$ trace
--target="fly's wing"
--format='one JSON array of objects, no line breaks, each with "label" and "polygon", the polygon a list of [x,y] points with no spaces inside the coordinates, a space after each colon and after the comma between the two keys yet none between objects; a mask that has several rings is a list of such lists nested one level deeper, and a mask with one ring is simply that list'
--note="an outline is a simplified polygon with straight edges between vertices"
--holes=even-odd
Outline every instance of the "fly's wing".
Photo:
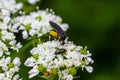
[{"label": "fly's wing", "polygon": [[66,34],[65,33],[59,25],[52,21],[49,21],[49,23],[58,34],[59,34],[60,38],[60,39],[65,40],[66,38]]}]

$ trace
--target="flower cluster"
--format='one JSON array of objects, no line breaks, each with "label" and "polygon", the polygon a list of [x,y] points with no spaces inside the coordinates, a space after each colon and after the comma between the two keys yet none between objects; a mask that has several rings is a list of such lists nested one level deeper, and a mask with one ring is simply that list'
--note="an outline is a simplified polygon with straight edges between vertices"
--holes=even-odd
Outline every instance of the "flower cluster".
[{"label": "flower cluster", "polygon": [[11,15],[9,14],[14,13],[21,9],[23,5],[22,3],[16,3],[16,0],[0,0],[0,10],[1,8],[0,12],[1,11],[0,15],[4,16],[7,15]]},{"label": "flower cluster", "polygon": [[1,69],[0,76],[0,80],[22,80],[22,78],[20,78],[18,74],[15,73],[19,71],[19,67],[21,63],[20,64],[20,59],[18,57],[14,58],[14,59],[12,62],[10,57],[8,57],[4,58],[6,57],[4,57],[0,59],[0,65]]},{"label": "flower cluster", "polygon": [[18,33],[17,25],[12,24],[11,21],[12,23],[11,14],[12,14],[16,13],[18,10],[22,8],[22,3],[16,3],[16,0],[0,0],[0,80],[22,80],[22,77],[21,79],[18,73],[20,68],[19,68],[21,64],[20,59],[20,58],[16,56],[17,57],[11,58],[11,54],[13,51],[17,51],[15,52],[18,53],[20,48],[22,47],[21,43],[16,40],[15,32],[16,33]]},{"label": "flower cluster", "polygon": [[[29,78],[30,78],[39,74],[43,75],[48,77],[57,75],[59,76],[59,80],[73,80],[73,77],[76,73],[78,68],[82,67],[83,70],[84,68],[89,72],[91,73],[93,69],[90,65],[89,67],[89,64],[94,62],[93,61],[90,57],[92,55],[87,50],[82,48],[81,46],[77,46],[72,43],[72,42],[68,41],[64,44],[65,45],[61,44],[61,42],[57,40],[58,41],[52,40],[54,41],[48,41],[42,44],[40,44],[36,47],[34,48],[30,51],[32,56],[28,58],[25,62],[25,65],[29,67],[33,67],[32,68],[29,72]],[[62,49],[66,50],[60,54],[55,54],[56,51],[61,49]],[[50,73],[52,74],[49,74]]]},{"label": "flower cluster", "polygon": [[[29,67],[32,69],[27,73],[29,74],[29,78],[32,78],[36,76],[49,80],[72,80],[78,75],[75,75],[79,73],[78,70],[84,70],[84,69],[90,73],[94,70],[93,69],[90,65],[94,62],[91,57],[92,55],[87,49],[87,47],[83,48],[82,46],[78,46],[73,43],[73,42],[68,40],[68,36],[65,35],[65,30],[66,32],[68,28],[68,24],[62,22],[62,18],[59,16],[55,15],[53,11],[48,9],[44,10],[39,10],[31,13],[27,15],[25,14],[20,14],[22,15],[12,17],[11,14],[15,14],[17,11],[21,9],[23,4],[21,3],[16,3],[16,0],[1,0],[0,3],[0,70],[0,80],[22,80],[22,79],[18,73],[20,69],[20,65],[23,64],[26,66],[24,67]],[[24,61],[24,63],[21,63],[19,56],[13,55],[16,54],[21,54],[19,53],[27,49],[26,45],[32,48],[31,49],[31,50],[26,53],[30,53],[31,56],[27,57],[26,61]],[[26,0],[32,5],[33,5],[39,1],[41,0]],[[32,44],[31,45],[27,45],[26,41],[27,42]],[[54,21],[51,23],[50,25],[50,21]],[[20,34],[19,35],[19,36],[16,35]]]},{"label": "flower cluster", "polygon": [[60,24],[60,25],[65,32],[68,28],[68,24],[62,24],[62,19],[60,17],[48,12],[48,10],[40,10],[36,12],[31,12],[30,15],[25,15],[17,17],[13,20],[13,24],[17,24],[15,25],[19,24],[20,28],[19,26],[19,31],[20,29],[22,31],[22,35],[23,39],[26,39],[35,35],[38,37],[43,36],[43,35],[48,33],[52,28],[49,23],[50,20],[54,21],[59,24]]},{"label": "flower cluster", "polygon": [[2,18],[0,18],[1,19],[0,24],[0,38],[1,40],[0,41],[1,45],[5,45],[0,47],[1,51],[3,51],[2,53],[0,53],[2,57],[2,55],[4,51],[5,53],[7,51],[8,53],[8,49],[7,48],[14,50],[18,51],[17,52],[20,50],[18,49],[22,47],[21,43],[16,41],[16,38],[15,33],[18,33],[18,28],[17,30],[18,26],[17,24],[12,24],[11,21],[10,17],[8,16],[3,17],[2,15]]}]

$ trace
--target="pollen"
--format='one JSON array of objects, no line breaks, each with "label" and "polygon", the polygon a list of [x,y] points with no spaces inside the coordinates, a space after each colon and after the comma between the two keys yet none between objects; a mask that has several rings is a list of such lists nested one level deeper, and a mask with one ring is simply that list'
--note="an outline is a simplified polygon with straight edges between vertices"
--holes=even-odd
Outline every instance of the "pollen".
[{"label": "pollen", "polygon": [[43,72],[44,76],[48,76],[50,74],[47,72]]},{"label": "pollen", "polygon": [[48,74],[53,75],[53,72],[51,71],[48,72],[50,73]]},{"label": "pollen", "polygon": [[56,38],[58,37],[58,33],[53,30],[52,29],[49,33],[50,35]]}]

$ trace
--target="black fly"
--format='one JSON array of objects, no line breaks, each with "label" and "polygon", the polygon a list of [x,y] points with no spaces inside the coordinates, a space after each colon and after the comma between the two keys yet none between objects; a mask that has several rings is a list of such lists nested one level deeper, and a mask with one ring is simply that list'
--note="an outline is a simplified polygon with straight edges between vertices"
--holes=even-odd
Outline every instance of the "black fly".
[{"label": "black fly", "polygon": [[55,52],[56,55],[66,52],[66,50],[64,49],[60,49],[56,51]]},{"label": "black fly", "polygon": [[[50,35],[54,37],[54,38],[58,38],[61,42],[62,40],[62,44],[66,43],[63,41],[66,39],[67,35],[66,34],[60,26],[56,23],[52,21],[49,21],[50,26],[51,25],[54,30],[52,30],[50,31]],[[55,53],[56,55],[66,52],[66,50],[62,48],[63,49],[59,49],[55,51]]]},{"label": "black fly", "polygon": [[[55,32],[57,32],[59,40],[62,41],[64,41],[66,39],[67,35],[66,34],[60,26],[56,23],[52,21],[49,21],[49,23],[53,28]],[[52,34],[51,33],[51,35],[52,35]],[[53,33],[53,35],[54,35],[54,34]]]}]

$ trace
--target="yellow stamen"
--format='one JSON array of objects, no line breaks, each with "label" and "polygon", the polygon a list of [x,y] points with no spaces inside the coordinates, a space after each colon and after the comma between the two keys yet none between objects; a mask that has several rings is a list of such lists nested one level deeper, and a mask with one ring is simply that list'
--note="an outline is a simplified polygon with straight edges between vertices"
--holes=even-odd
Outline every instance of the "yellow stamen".
[{"label": "yellow stamen", "polygon": [[53,75],[53,72],[51,71],[48,72],[50,73],[48,74]]},{"label": "yellow stamen", "polygon": [[44,76],[48,76],[50,74],[47,72],[43,72]]}]

